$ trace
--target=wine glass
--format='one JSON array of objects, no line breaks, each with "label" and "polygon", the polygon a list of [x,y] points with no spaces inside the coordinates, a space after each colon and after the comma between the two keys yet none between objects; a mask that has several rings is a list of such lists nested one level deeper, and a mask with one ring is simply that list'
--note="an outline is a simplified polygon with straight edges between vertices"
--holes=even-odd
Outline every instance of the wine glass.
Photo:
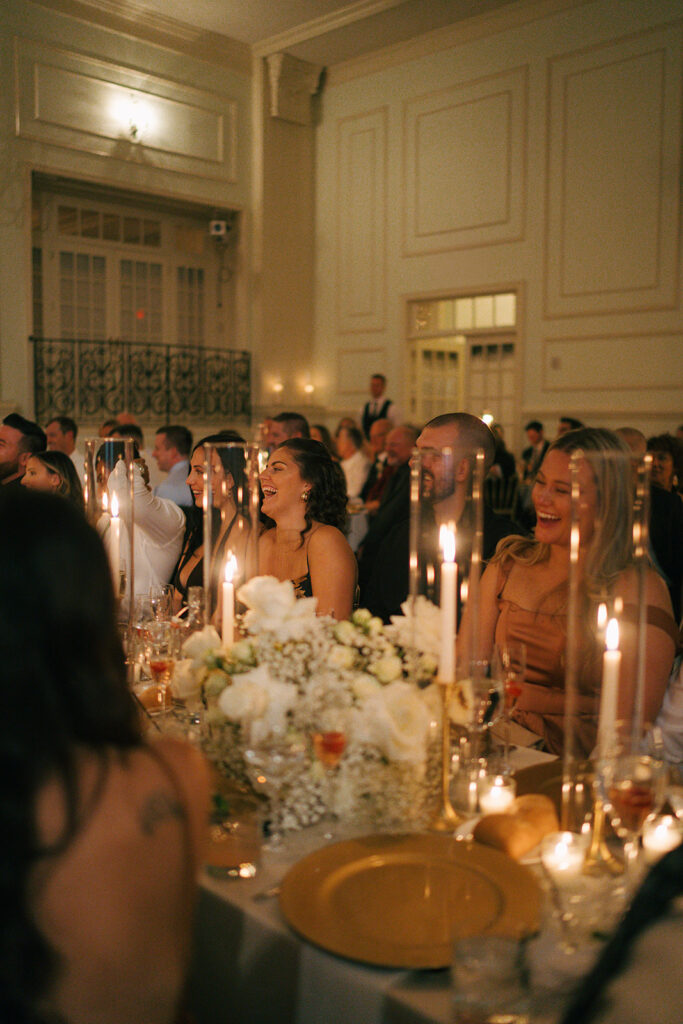
[{"label": "wine glass", "polygon": [[303,767],[306,751],[305,741],[297,734],[289,733],[283,735],[273,736],[261,746],[246,749],[244,755],[246,769],[254,790],[267,798],[269,808],[268,827],[269,839],[265,845],[266,849],[277,850],[281,847],[283,834],[287,791],[294,786]]},{"label": "wine glass", "polygon": [[334,838],[332,822],[335,817],[334,809],[335,799],[335,786],[339,763],[346,748],[347,740],[345,721],[341,714],[328,712],[322,715],[311,737],[314,754],[324,771],[323,799],[326,809],[323,817],[326,822],[326,829],[323,837],[328,841]]},{"label": "wine glass", "polygon": [[472,811],[476,809],[478,795],[478,777],[484,744],[483,742],[490,728],[499,718],[502,713],[504,700],[503,683],[503,671],[498,653],[494,651],[490,659],[471,659],[469,663],[469,676],[461,682],[470,706],[470,720],[467,728],[469,744],[470,765],[469,780],[469,804]]},{"label": "wine glass", "polygon": [[641,833],[645,820],[658,809],[662,801],[664,776],[663,763],[645,751],[640,742],[632,736],[631,723],[617,722],[609,742],[601,753],[597,767],[597,776],[605,811],[616,833],[623,840],[626,873],[632,877],[639,855]]},{"label": "wine glass", "polygon": [[162,584],[160,585],[151,585],[149,591],[149,596],[153,617],[157,620],[161,620],[166,621],[170,620],[172,613],[172,608],[173,588],[171,584]]},{"label": "wine glass", "polygon": [[511,716],[518,699],[521,695],[526,669],[526,644],[516,641],[511,641],[497,645],[497,653],[502,672],[504,693],[503,712],[504,751],[502,773],[508,776],[511,772],[510,757],[510,742]]},{"label": "wine glass", "polygon": [[145,702],[151,711],[165,711],[171,704],[170,684],[175,663],[174,651],[175,647],[175,635],[170,622],[161,620],[149,622],[146,631],[146,646],[147,662],[152,680],[153,694],[153,699]]}]

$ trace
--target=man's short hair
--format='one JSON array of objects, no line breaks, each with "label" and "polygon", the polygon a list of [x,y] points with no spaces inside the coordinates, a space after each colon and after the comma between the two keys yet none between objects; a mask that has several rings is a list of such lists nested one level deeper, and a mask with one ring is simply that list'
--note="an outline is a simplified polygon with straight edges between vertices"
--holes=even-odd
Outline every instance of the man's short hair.
[{"label": "man's short hair", "polygon": [[481,418],[469,413],[457,412],[440,415],[429,421],[423,429],[432,428],[455,427],[457,435],[457,445],[465,450],[466,455],[473,458],[477,449],[482,449],[484,453],[484,471],[488,471],[493,463],[495,455],[496,441],[495,436],[488,426]]},{"label": "man's short hair", "polygon": [[132,438],[141,450],[144,446],[144,438],[142,429],[136,424],[127,424],[119,425],[115,428],[111,430],[108,436],[112,437],[127,438]]},{"label": "man's short hair", "polygon": [[49,426],[52,423],[57,423],[60,429],[63,434],[70,432],[72,433],[75,441],[78,433],[78,427],[76,422],[73,418],[62,415],[51,417],[47,425]]},{"label": "man's short hair", "polygon": [[525,431],[532,430],[539,431],[543,431],[543,425],[540,421],[536,420],[530,420],[525,426]]},{"label": "man's short hair", "polygon": [[569,416],[559,416],[559,422],[568,424],[571,430],[578,429],[582,428],[584,426],[583,422],[576,418]]},{"label": "man's short hair", "polygon": [[384,383],[382,384],[386,384],[386,376],[382,373],[374,373],[372,374],[371,375],[371,379],[379,379]]},{"label": "man's short hair", "polygon": [[165,434],[167,445],[171,447],[175,447],[180,455],[189,456],[192,448],[193,436],[190,430],[184,426],[175,424],[163,426],[157,429],[156,435]]},{"label": "man's short hair", "polygon": [[47,441],[46,434],[38,424],[29,420],[17,413],[10,413],[3,420],[3,424],[21,433],[22,437],[18,444],[19,451],[33,454],[45,451],[47,447]]},{"label": "man's short hair", "polygon": [[350,426],[343,426],[339,432],[344,431],[357,450],[361,449],[363,445],[364,439],[362,432],[357,427],[348,425]]},{"label": "man's short hair", "polygon": [[303,438],[310,439],[310,431],[307,419],[302,415],[295,412],[283,412],[273,417],[273,421],[281,424],[289,437],[299,434]]}]

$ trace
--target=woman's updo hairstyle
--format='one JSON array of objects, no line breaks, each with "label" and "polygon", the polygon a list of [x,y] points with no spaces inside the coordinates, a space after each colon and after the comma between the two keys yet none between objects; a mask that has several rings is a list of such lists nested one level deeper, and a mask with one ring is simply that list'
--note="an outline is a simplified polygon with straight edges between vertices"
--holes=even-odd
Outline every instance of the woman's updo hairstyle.
[{"label": "woman's updo hairstyle", "polygon": [[277,447],[284,448],[292,453],[304,481],[310,485],[305,511],[306,529],[310,528],[313,521],[333,526],[343,531],[346,524],[346,508],[347,502],[346,483],[343,471],[338,463],[333,460],[325,446],[321,442],[310,439],[298,438],[290,438]]}]

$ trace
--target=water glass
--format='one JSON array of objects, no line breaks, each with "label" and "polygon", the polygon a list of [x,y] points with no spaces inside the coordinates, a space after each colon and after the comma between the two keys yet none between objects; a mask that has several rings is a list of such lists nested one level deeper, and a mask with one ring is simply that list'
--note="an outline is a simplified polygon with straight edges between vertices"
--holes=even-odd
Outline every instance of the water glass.
[{"label": "water glass", "polygon": [[485,935],[457,938],[454,944],[451,974],[455,1024],[528,1024],[530,1003],[527,965],[525,957],[525,943],[517,938]]}]

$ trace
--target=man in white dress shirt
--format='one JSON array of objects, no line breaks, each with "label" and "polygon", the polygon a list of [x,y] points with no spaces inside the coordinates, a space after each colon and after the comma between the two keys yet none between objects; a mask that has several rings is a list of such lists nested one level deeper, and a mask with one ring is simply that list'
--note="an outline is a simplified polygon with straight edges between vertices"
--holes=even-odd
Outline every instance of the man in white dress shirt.
[{"label": "man in white dress shirt", "polygon": [[193,504],[192,494],[186,482],[190,467],[189,458],[192,446],[192,433],[183,425],[166,425],[156,431],[155,442],[152,454],[160,471],[168,474],[167,478],[154,488],[154,495],[174,501],[177,505],[189,507]]},{"label": "man in white dress shirt", "polygon": [[45,432],[47,440],[47,449],[62,452],[70,457],[75,467],[82,484],[84,483],[84,455],[76,451],[76,442],[78,431],[78,426],[72,418],[67,416],[56,416],[46,425]]},{"label": "man in white dress shirt", "polygon": [[369,473],[371,463],[362,450],[363,440],[361,432],[356,427],[341,427],[337,433],[336,438],[337,450],[341,460],[341,467],[345,475],[347,490],[348,499],[358,498]]}]

